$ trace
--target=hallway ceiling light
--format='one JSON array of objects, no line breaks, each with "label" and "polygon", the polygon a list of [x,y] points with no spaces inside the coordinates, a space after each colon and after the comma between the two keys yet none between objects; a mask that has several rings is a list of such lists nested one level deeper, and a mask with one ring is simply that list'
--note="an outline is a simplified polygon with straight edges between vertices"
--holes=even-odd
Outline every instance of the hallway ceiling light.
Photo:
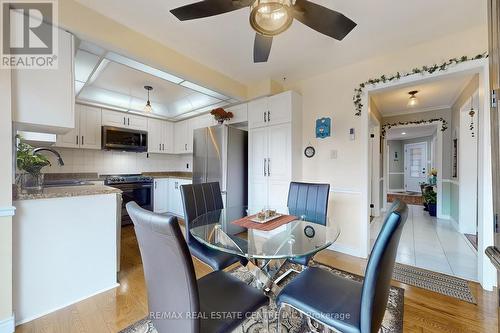
[{"label": "hallway ceiling light", "polygon": [[406,135],[406,132],[403,132],[400,134],[405,135]]},{"label": "hallway ceiling light", "polygon": [[153,113],[153,111],[150,100],[150,91],[153,90],[153,87],[149,86],[144,86],[144,89],[146,89],[148,93],[148,97],[146,105],[143,111],[147,113]]},{"label": "hallway ceiling light", "polygon": [[411,91],[408,93],[410,96],[408,103],[408,107],[414,107],[418,106],[419,102],[416,95],[419,91],[415,90],[413,91]]}]

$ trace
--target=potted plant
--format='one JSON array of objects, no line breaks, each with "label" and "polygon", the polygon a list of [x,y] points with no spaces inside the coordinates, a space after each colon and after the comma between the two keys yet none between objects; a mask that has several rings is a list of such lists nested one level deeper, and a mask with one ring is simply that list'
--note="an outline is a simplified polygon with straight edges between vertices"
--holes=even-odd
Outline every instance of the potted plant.
[{"label": "potted plant", "polygon": [[223,108],[216,108],[211,111],[210,114],[214,116],[214,118],[219,124],[223,124],[225,122],[223,121],[229,120],[233,118],[233,114],[234,113],[225,111]]},{"label": "potted plant", "polygon": [[427,204],[428,209],[430,216],[434,216],[434,218],[437,214],[437,193],[431,188],[430,188],[425,192],[424,199]]},{"label": "potted plant", "polygon": [[16,139],[18,139],[16,160],[17,167],[22,173],[18,175],[17,183],[20,187],[22,192],[27,193],[36,193],[41,191],[43,187],[44,179],[43,173],[41,172],[42,168],[51,165],[50,161],[43,155],[34,154],[32,146],[24,142],[20,136],[16,136]]},{"label": "potted plant", "polygon": [[437,184],[437,177],[438,173],[437,169],[433,168],[432,168],[429,174],[429,182],[432,186],[433,185]]}]

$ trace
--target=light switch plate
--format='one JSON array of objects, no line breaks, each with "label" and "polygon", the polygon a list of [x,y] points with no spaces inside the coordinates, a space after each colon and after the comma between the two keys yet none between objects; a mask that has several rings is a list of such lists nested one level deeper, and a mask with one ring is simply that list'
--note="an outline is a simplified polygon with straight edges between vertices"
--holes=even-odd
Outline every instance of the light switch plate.
[{"label": "light switch plate", "polygon": [[331,150],[330,153],[330,158],[333,159],[337,159],[338,155],[338,151],[336,150]]}]

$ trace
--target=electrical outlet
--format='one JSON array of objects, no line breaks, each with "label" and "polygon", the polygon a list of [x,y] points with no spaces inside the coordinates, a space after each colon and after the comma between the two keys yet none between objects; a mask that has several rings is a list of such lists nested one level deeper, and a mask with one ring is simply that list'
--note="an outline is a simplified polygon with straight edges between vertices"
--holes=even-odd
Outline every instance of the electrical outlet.
[{"label": "electrical outlet", "polygon": [[330,153],[330,158],[333,159],[337,159],[338,155],[338,151],[336,150],[331,150]]}]

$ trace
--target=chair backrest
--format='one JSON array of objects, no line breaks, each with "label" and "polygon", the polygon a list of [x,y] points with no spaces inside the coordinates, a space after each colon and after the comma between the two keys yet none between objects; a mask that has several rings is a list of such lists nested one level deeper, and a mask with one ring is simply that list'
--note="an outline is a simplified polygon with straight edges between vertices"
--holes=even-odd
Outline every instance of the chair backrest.
[{"label": "chair backrest", "polygon": [[330,185],[328,184],[302,183],[300,182],[291,182],[290,185],[287,204],[290,214],[300,217],[304,215],[306,217],[307,221],[323,225],[327,225],[327,214]]},{"label": "chair backrest", "polygon": [[391,280],[398,247],[402,231],[407,218],[408,212],[407,205],[402,201],[398,200],[392,206],[387,214],[383,225],[374,245],[367,265],[363,287],[361,301],[361,332],[366,333],[371,333],[378,332],[384,315],[386,310]]},{"label": "chair backrest", "polygon": [[[199,312],[199,297],[196,277],[193,264],[189,250],[183,236],[176,217],[156,214],[141,208],[134,202],[129,202],[126,206],[127,211],[133,222],[139,245],[147,287],[150,318],[159,333],[178,332],[199,333],[199,320],[192,316],[188,317],[184,314]],[[183,317],[181,319],[168,316],[177,313],[182,313]]]},{"label": "chair backrest", "polygon": [[200,215],[216,210],[223,209],[223,205],[222,196],[219,183],[217,182],[210,182],[212,183],[207,183],[183,185],[180,186],[184,210],[184,214],[186,230],[186,237],[189,242],[193,240],[191,234],[187,232],[190,228],[190,223]]}]

